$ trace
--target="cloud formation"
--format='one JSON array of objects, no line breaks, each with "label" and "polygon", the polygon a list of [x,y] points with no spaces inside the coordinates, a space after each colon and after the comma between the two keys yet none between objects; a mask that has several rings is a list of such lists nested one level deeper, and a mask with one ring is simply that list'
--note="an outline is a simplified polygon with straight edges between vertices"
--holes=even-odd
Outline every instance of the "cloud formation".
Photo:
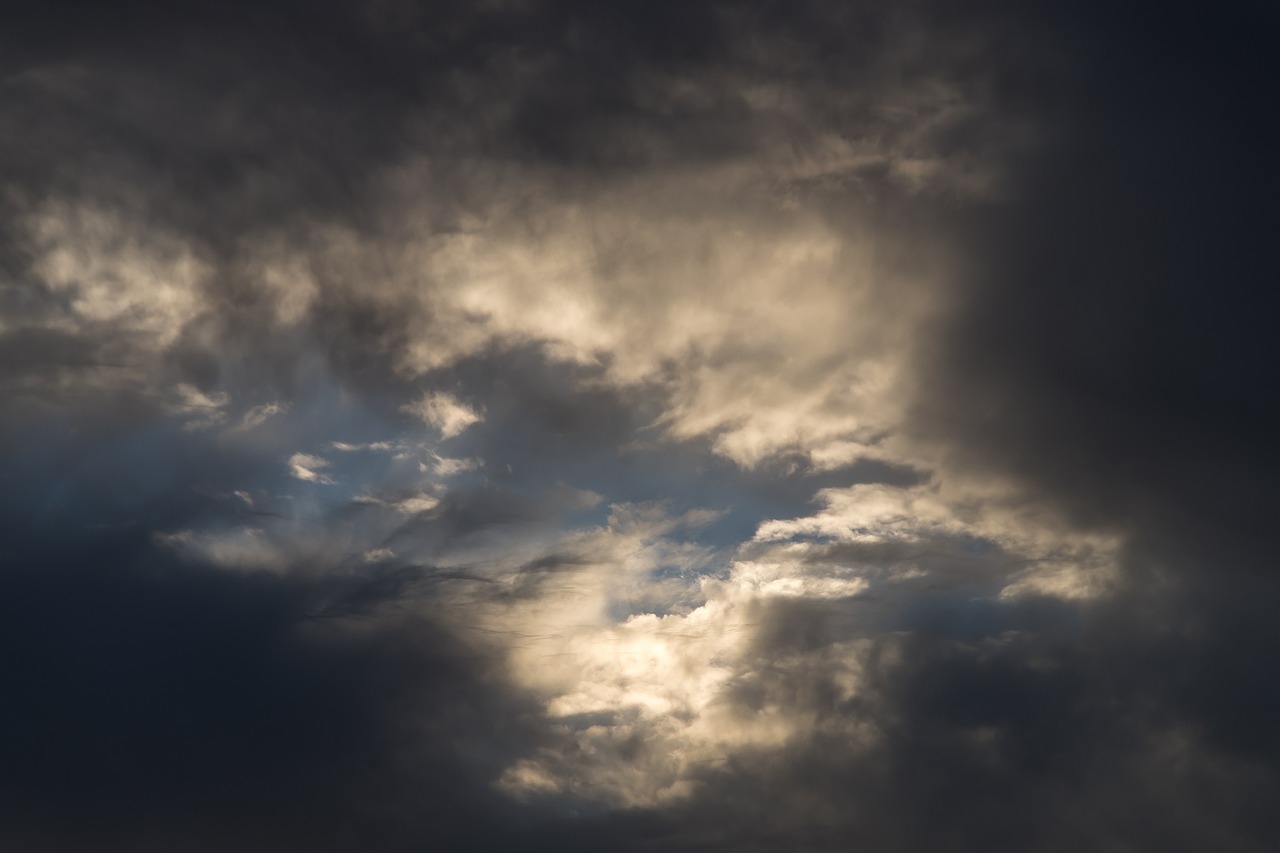
[{"label": "cloud formation", "polygon": [[1276,216],[1274,14],[1257,3],[1150,11],[1112,4],[579,3],[327,2],[28,9],[0,40],[0,116],[19,132],[0,140],[0,574],[0,846],[21,850],[887,850],[1273,850],[1280,790],[1273,528],[1277,369],[1262,301]]}]

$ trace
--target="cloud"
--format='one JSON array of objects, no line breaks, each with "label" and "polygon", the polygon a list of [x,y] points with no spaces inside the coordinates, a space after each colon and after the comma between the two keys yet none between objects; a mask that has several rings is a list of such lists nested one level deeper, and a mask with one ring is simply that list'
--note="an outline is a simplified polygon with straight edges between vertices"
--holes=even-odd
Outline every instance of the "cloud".
[{"label": "cloud", "polygon": [[355,502],[359,504],[392,508],[400,512],[411,515],[432,510],[440,504],[440,498],[423,493],[406,497],[385,499],[367,495],[360,495],[355,498]]},{"label": "cloud", "polygon": [[201,309],[200,287],[211,270],[180,237],[157,229],[143,229],[108,210],[51,201],[22,221],[34,258],[32,270],[38,281],[65,307],[63,315],[45,320],[56,328],[105,327],[147,349],[164,349]]},{"label": "cloud", "polygon": [[371,451],[380,452],[385,452],[398,449],[401,446],[393,442],[383,441],[371,442],[360,444],[356,444],[339,441],[334,441],[329,444],[333,449],[342,452]]},{"label": "cloud", "polygon": [[404,406],[402,410],[415,415],[426,423],[439,429],[443,439],[451,438],[459,434],[470,426],[482,421],[482,416],[450,394],[443,392],[423,395],[418,401]]},{"label": "cloud", "polygon": [[335,481],[326,474],[319,473],[318,469],[328,467],[329,463],[326,459],[313,455],[299,452],[294,454],[289,458],[288,465],[292,476],[300,480],[327,485],[333,485]]},{"label": "cloud", "polygon": [[167,404],[166,408],[172,413],[184,418],[183,428],[188,430],[207,428],[224,422],[227,416],[225,409],[229,402],[228,395],[224,392],[216,392],[208,393],[188,383],[180,383],[171,390],[176,400]]},{"label": "cloud", "polygon": [[257,428],[272,418],[288,411],[288,405],[277,402],[272,402],[253,407],[244,414],[238,426],[241,429],[248,430]]},{"label": "cloud", "polygon": [[1094,4],[587,3],[277,3],[155,10],[136,2],[66,16],[33,9],[0,37],[0,117],[24,132],[0,138],[0,522],[0,670],[0,845],[26,850],[526,849],[587,850],[1274,850],[1280,785],[1273,528],[1276,359],[1258,295],[1272,268],[1275,133],[1259,105],[1275,102],[1274,15],[1252,3],[1195,12]]},{"label": "cloud", "polygon": [[[306,614],[324,602],[332,610],[357,591],[277,576],[270,580],[154,561],[125,534],[99,534],[44,554],[27,567],[5,563],[5,639],[23,642],[25,662],[11,673],[22,694],[4,705],[4,724],[27,733],[21,741],[6,739],[0,783],[6,793],[0,821],[8,838],[38,838],[42,848],[71,849],[89,836],[105,849],[160,848],[176,840],[211,851],[239,842],[264,850],[281,827],[318,849],[339,849],[335,836],[351,831],[368,838],[385,837],[362,803],[372,787],[396,798],[393,808],[445,839],[488,835],[464,814],[486,797],[482,780],[459,773],[442,742],[396,734],[394,751],[383,737],[441,723],[463,741],[497,747],[481,727],[470,727],[461,709],[508,701],[474,681],[481,658],[473,659],[428,623],[412,617],[396,626],[382,619],[371,632],[350,632],[336,620],[318,620]],[[137,559],[165,568],[162,577],[130,564]],[[64,690],[44,675],[50,669],[62,673]],[[54,601],[65,619],[45,620]],[[190,833],[196,824],[208,828],[198,838]]]}]

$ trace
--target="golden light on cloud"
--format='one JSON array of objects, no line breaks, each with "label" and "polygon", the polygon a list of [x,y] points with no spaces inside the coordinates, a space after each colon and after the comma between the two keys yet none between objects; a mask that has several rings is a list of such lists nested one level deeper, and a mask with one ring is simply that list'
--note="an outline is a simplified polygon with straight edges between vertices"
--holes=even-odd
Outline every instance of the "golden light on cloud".
[{"label": "golden light on cloud", "polygon": [[1277,102],[1273,23],[1257,4],[1140,14],[1121,5],[786,2],[225,2],[213,8],[20,9],[0,41],[0,317],[0,849],[26,851],[529,850],[1059,853],[1066,850],[1268,853],[1280,848],[1274,600],[1275,368],[1272,321],[1253,292],[1273,277],[1274,134],[1263,106]]}]

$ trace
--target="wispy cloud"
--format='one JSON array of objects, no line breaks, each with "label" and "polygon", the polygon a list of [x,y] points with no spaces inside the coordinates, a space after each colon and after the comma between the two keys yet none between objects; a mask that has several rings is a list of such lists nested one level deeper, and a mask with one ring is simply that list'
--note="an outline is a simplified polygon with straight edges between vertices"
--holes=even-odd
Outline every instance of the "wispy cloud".
[{"label": "wispy cloud", "polygon": [[447,392],[426,393],[415,402],[405,404],[401,410],[412,414],[439,430],[443,439],[451,438],[459,434],[469,427],[484,420],[480,414]]},{"label": "wispy cloud", "polygon": [[292,455],[287,462],[291,475],[297,479],[320,484],[331,485],[335,482],[332,478],[319,470],[329,466],[328,460],[318,456],[299,452]]}]

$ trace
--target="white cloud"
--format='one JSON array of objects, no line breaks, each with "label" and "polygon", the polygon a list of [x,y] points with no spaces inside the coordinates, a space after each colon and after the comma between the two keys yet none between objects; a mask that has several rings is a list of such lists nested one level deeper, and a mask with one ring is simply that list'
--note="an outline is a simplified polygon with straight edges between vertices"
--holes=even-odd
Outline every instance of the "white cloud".
[{"label": "white cloud", "polygon": [[383,441],[364,443],[351,443],[339,441],[332,441],[329,446],[333,449],[342,452],[353,452],[364,451],[387,452],[400,449],[403,445],[399,442]]},{"label": "white cloud", "polygon": [[226,419],[226,408],[229,402],[229,396],[224,392],[207,393],[188,383],[180,383],[172,388],[172,397],[163,406],[167,411],[185,418],[183,429],[189,431],[210,427],[223,423]]},{"label": "white cloud", "polygon": [[355,503],[371,506],[376,506],[395,510],[402,513],[410,515],[429,511],[439,505],[440,498],[421,492],[407,497],[386,499],[367,494],[357,495],[354,499]]},{"label": "white cloud", "polygon": [[401,410],[414,415],[426,423],[439,429],[443,438],[447,439],[457,435],[470,426],[484,420],[480,414],[447,392],[426,393],[418,400],[403,406]]},{"label": "white cloud", "polygon": [[450,458],[432,454],[432,465],[421,465],[422,470],[432,470],[438,477],[447,478],[469,471],[476,470],[483,466],[483,460],[476,458]]},{"label": "white cloud", "polygon": [[259,405],[252,408],[245,413],[237,427],[241,430],[249,430],[257,428],[272,418],[287,411],[289,407],[288,403],[274,402]]},{"label": "white cloud", "polygon": [[[457,609],[468,614],[468,626],[487,635],[521,637],[508,651],[517,681],[544,700],[547,715],[564,723],[563,732],[573,745],[547,749],[513,764],[498,781],[499,788],[519,798],[559,794],[624,806],[653,805],[690,794],[705,763],[742,748],[776,747],[822,723],[804,711],[774,703],[749,718],[736,713],[727,692],[756,665],[752,651],[763,606],[780,599],[840,600],[860,593],[869,582],[850,571],[835,575],[807,567],[799,555],[733,563],[723,577],[709,574],[716,558],[714,550],[673,539],[670,535],[708,522],[718,515],[701,509],[675,516],[654,503],[614,505],[607,525],[534,545],[503,553],[492,561],[470,561],[471,571],[479,564],[491,581]],[[815,652],[830,680],[851,694],[856,688],[864,644],[852,640]],[[487,597],[493,589],[523,589],[520,595]],[[815,665],[812,659],[774,662],[780,667]],[[602,715],[584,727],[572,721],[582,716]],[[866,735],[851,724],[847,736],[860,739]],[[626,743],[644,743],[640,756]],[[529,575],[528,565],[549,567]]]},{"label": "white cloud", "polygon": [[35,255],[34,271],[51,291],[67,297],[68,313],[54,322],[55,327],[81,332],[92,324],[108,324],[133,337],[132,345],[154,351],[169,345],[202,308],[202,286],[212,270],[186,242],[155,227],[144,227],[106,208],[50,200],[26,218],[25,224]]},{"label": "white cloud", "polygon": [[319,484],[334,484],[334,480],[318,470],[329,466],[329,462],[321,457],[300,452],[292,455],[288,461],[288,465],[292,476],[298,479]]},{"label": "white cloud", "polygon": [[399,511],[408,514],[415,514],[428,511],[438,506],[440,502],[439,498],[422,493],[409,497],[396,502],[392,505]]},{"label": "white cloud", "polygon": [[[744,716],[730,696],[734,686],[760,676],[755,650],[761,623],[782,602],[822,603],[825,613],[847,607],[847,624],[857,626],[853,602],[901,601],[920,585],[961,584],[1008,578],[1002,598],[1031,593],[1075,597],[1098,594],[1115,564],[1115,539],[1081,534],[991,493],[975,503],[968,494],[927,485],[903,488],[869,484],[821,492],[822,506],[811,516],[763,523],[754,541],[743,544],[724,571],[714,572],[716,552],[671,539],[671,534],[715,516],[704,511],[673,517],[659,504],[615,505],[605,526],[544,545],[550,554],[573,554],[530,591],[495,602],[470,601],[465,609],[482,629],[521,637],[509,650],[517,680],[544,700],[547,715],[564,721],[571,746],[547,749],[514,765],[499,779],[499,788],[518,797],[565,795],[625,806],[650,806],[689,795],[706,763],[744,749],[773,749],[827,726],[853,746],[873,743],[878,734],[855,719],[823,718],[786,696],[766,697],[758,711]],[[817,672],[845,701],[857,694],[871,640],[836,634],[826,644],[769,661],[770,672]],[[823,553],[831,543],[909,544],[843,563]],[[526,553],[490,566],[498,587],[529,583],[520,567],[534,561]],[[642,756],[623,748],[626,743],[643,743]],[[573,721],[595,719],[583,728]]]}]

